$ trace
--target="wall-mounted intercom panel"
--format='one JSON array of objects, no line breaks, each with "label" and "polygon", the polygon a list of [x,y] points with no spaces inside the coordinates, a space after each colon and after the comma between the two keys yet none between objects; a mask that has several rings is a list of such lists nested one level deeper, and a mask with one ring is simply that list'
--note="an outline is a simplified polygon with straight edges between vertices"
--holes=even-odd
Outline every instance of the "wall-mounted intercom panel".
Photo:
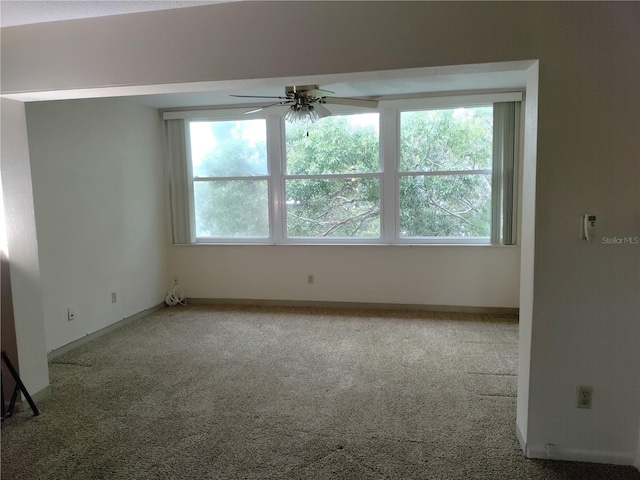
[{"label": "wall-mounted intercom panel", "polygon": [[592,214],[585,214],[582,218],[582,238],[589,242],[593,237],[594,239],[595,232],[596,216]]}]

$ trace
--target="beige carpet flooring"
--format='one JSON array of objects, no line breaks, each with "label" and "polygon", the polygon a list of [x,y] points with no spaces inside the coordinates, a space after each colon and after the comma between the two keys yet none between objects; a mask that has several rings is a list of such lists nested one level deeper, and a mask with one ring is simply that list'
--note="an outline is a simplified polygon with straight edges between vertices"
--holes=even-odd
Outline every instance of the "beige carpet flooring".
[{"label": "beige carpet flooring", "polygon": [[28,411],[2,422],[2,480],[41,479],[84,480],[97,479],[478,479],[639,480],[640,472],[630,467],[524,459],[515,436],[515,422],[518,324],[515,319],[465,314],[216,306],[170,307],[123,327],[56,358],[50,365],[52,396],[40,404],[41,415],[33,418]]}]

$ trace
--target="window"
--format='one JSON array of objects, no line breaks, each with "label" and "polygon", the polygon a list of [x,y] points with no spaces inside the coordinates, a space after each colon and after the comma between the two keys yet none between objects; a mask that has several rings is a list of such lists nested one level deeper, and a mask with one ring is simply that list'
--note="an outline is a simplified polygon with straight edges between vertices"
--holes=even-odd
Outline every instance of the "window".
[{"label": "window", "polygon": [[404,111],[400,113],[399,232],[400,237],[489,238],[491,230],[491,193],[493,126],[493,106],[440,109],[416,111]]},{"label": "window", "polygon": [[196,237],[201,238],[223,238],[246,237],[269,238],[268,166],[266,144],[266,123],[263,119],[252,120],[222,121],[194,121],[189,123],[190,152],[193,187],[193,197]]},{"label": "window", "polygon": [[262,118],[246,117],[241,110],[166,112],[172,179],[172,213],[175,243],[330,243],[383,244],[445,243],[514,244],[514,204],[517,170],[517,125],[520,94],[488,94],[468,97],[382,101],[377,111],[332,106],[333,115],[308,125],[286,123],[279,112],[264,111]]},{"label": "window", "polygon": [[286,232],[287,238],[299,238],[353,237],[376,238],[380,237],[381,172],[379,146],[379,113],[327,117],[310,126],[287,123],[285,149],[286,167],[285,182]]}]

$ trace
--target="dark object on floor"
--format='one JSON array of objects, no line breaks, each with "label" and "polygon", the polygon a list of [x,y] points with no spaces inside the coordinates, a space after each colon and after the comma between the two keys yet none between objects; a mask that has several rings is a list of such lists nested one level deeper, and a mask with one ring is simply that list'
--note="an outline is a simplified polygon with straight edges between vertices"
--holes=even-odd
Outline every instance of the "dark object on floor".
[{"label": "dark object on floor", "polygon": [[39,415],[39,411],[21,380],[18,374],[4,350],[1,353],[2,361],[4,362],[12,376],[16,384],[14,389],[8,409],[5,409],[4,396],[4,390],[0,388],[2,395],[1,403],[2,415],[2,420],[12,415],[18,395],[18,392],[22,392],[35,416]]}]

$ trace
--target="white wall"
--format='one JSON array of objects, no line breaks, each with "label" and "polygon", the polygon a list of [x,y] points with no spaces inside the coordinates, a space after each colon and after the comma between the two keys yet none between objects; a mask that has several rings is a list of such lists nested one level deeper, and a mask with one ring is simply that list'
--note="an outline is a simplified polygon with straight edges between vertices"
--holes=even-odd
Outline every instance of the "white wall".
[{"label": "white wall", "polygon": [[[201,298],[254,299],[411,304],[426,305],[501,307],[518,308],[519,247],[421,246],[175,246],[172,250],[173,269],[189,297]],[[307,284],[308,274],[314,274],[314,285]]]},{"label": "white wall", "polygon": [[[640,72],[640,3],[630,8],[582,4],[574,11],[573,28],[568,30],[561,16],[548,18],[544,30],[555,44],[540,62],[536,206],[535,256],[528,443],[531,456],[544,456],[546,443],[557,444],[561,458],[633,464],[638,440],[638,406],[640,398],[640,245],[605,245],[601,237],[640,237],[640,135],[640,90],[636,87]],[[589,243],[580,239],[580,217],[586,213],[595,213],[598,219],[596,239]],[[593,385],[594,403],[592,410],[575,409],[577,385]]]},{"label": "white wall", "polygon": [[522,446],[526,451],[526,440],[528,436],[528,423],[530,383],[533,312],[533,292],[535,281],[534,273],[535,255],[535,185],[536,165],[538,97],[539,64],[537,62],[527,71],[527,85],[525,107],[525,116],[523,132],[522,173],[521,202],[522,206],[520,214],[521,226],[521,265],[519,286],[520,290],[519,347],[519,359],[517,401],[517,434]]},{"label": "white wall", "polygon": [[[170,285],[167,269],[167,262],[161,126],[157,110],[115,99],[27,103],[27,118],[40,256],[44,313],[48,352],[162,302]],[[67,307],[75,308],[76,320],[67,321]],[[117,303],[112,303],[111,292],[117,292]]]},{"label": "white wall", "polygon": [[[640,247],[632,245],[605,245],[597,241],[588,244],[579,239],[579,217],[586,212],[598,215],[598,236],[640,236],[640,161],[640,89],[636,88],[640,72],[640,4],[633,2],[410,2],[239,2],[208,7],[2,29],[2,89],[7,92],[262,78],[539,59],[539,108],[536,176],[536,209],[531,310],[530,379],[524,443],[530,455],[543,456],[545,443],[556,443],[560,458],[634,463],[637,452],[640,394],[640,321]],[[590,410],[575,409],[575,387],[581,383],[594,386],[594,407]]]},{"label": "white wall", "polygon": [[9,260],[17,352],[21,379],[32,396],[38,397],[41,392],[47,391],[49,384],[45,340],[45,334],[41,282],[41,272],[38,256],[38,244],[35,219],[24,103],[1,99],[1,175],[7,243],[7,255]]}]

